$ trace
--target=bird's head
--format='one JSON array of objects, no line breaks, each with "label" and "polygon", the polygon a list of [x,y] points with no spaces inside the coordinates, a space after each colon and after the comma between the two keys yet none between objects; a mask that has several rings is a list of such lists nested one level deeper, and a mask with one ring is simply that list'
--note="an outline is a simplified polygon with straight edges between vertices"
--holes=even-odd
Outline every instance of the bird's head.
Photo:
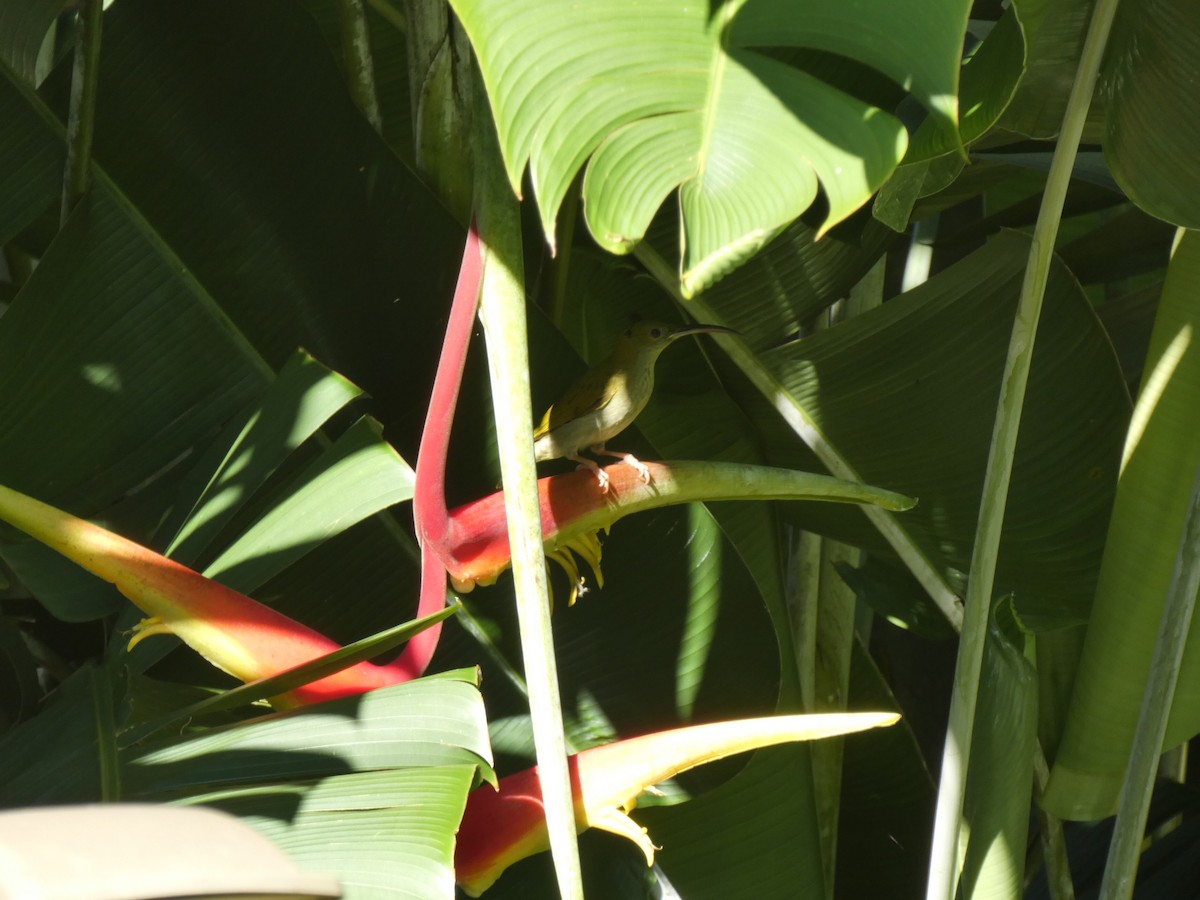
[{"label": "bird's head", "polygon": [[655,356],[677,339],[690,334],[705,333],[720,333],[737,334],[734,330],[726,327],[709,325],[681,326],[658,321],[639,321],[630,326],[621,336],[620,343],[624,352],[636,354],[650,353]]}]

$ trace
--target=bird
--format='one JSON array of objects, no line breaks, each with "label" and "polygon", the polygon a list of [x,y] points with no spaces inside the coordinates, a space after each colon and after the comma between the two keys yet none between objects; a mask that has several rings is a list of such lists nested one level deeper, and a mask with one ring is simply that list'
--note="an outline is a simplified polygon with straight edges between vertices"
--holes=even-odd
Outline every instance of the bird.
[{"label": "bird", "polygon": [[644,409],[653,391],[655,365],[660,354],[676,340],[691,334],[710,333],[738,334],[733,329],[711,325],[679,326],[657,321],[641,321],[635,323],[621,335],[611,353],[572,384],[559,401],[547,409],[534,433],[535,458],[538,462],[559,458],[567,458],[592,471],[603,494],[609,490],[609,477],[595,461],[579,454],[585,448],[595,454],[618,458],[635,469],[643,483],[650,484],[650,470],[632,454],[605,449],[605,443],[628,427]]}]

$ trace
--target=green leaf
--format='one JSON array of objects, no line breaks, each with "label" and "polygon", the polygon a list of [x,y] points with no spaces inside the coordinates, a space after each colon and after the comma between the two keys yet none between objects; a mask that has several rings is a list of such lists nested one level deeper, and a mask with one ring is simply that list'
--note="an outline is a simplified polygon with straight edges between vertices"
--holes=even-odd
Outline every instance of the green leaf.
[{"label": "green leaf", "polygon": [[[0,246],[19,233],[60,196],[65,152],[61,138],[46,126],[29,102],[30,89],[16,83],[9,72],[0,67],[0,119],[6,123],[0,138],[0,188]],[[4,28],[0,27],[0,35],[5,34]]]},{"label": "green leaf", "polygon": [[0,63],[29,85],[33,85],[40,51],[49,29],[66,4],[66,0],[3,0],[0,4]]},{"label": "green leaf", "polygon": [[153,797],[180,791],[211,790],[220,786],[318,777],[347,772],[412,766],[471,765],[490,764],[491,758],[482,703],[471,670],[435,678],[420,679],[365,694],[216,729],[163,746],[131,749],[124,764],[128,796]]},{"label": "green leaf", "polygon": [[963,897],[978,900],[1019,896],[1023,887],[1037,720],[1037,690],[1035,672],[1023,652],[1024,637],[1013,617],[1011,598],[1002,598],[993,610],[986,640],[963,816],[970,829],[962,875]]},{"label": "green leaf", "polygon": [[100,753],[98,745],[98,719],[92,693],[93,668],[84,668],[77,671],[59,686],[36,716],[4,735],[0,742],[0,753],[4,761],[0,774],[0,807],[94,801],[100,798]]},{"label": "green leaf", "polygon": [[[891,231],[861,213],[816,240],[816,230],[801,220],[792,223],[763,249],[735,271],[704,292],[704,300],[722,309],[735,308],[743,312],[739,319],[745,337],[757,346],[784,338],[781,327],[795,328],[797,322],[805,322],[842,297],[863,277],[897,238]],[[656,226],[648,240],[655,248],[670,248],[673,237],[666,227]],[[644,290],[635,301],[620,304],[638,310]],[[597,297],[589,303],[615,302],[612,297]],[[787,310],[788,325],[782,326],[782,310]],[[662,303],[661,292],[654,292],[655,302]]]},{"label": "green leaf", "polygon": [[363,418],[343,434],[319,459],[288,486],[286,499],[280,500],[207,567],[205,574],[247,593],[255,588],[324,541],[373,514],[412,497],[413,472],[388,443],[383,442],[379,423]]},{"label": "green leaf", "polygon": [[836,564],[837,572],[854,591],[857,597],[890,623],[928,639],[944,640],[954,636],[953,630],[927,594],[910,574],[890,564],[872,557],[857,568],[841,561]]},{"label": "green leaf", "polygon": [[475,773],[474,766],[449,765],[329,776],[308,784],[290,784],[190,798],[185,804],[203,803],[237,815],[285,850],[306,869],[338,875],[346,900],[361,898],[454,898],[454,838]]},{"label": "green leaf", "polygon": [[[101,176],[88,199],[76,209],[5,316],[0,335],[0,388],[6,397],[0,446],[4,483],[53,503],[65,500],[86,515],[162,471],[261,388],[268,374],[263,361],[229,330],[207,292]],[[153,332],[157,341],[144,348],[130,343],[129,334]],[[38,490],[45,472],[54,472],[55,492]],[[138,431],[111,427],[122,420],[138,422]],[[214,355],[223,359],[221,367],[211,365]]]},{"label": "green leaf", "polygon": [[1135,0],[1121,4],[1113,25],[1099,92],[1106,104],[1105,157],[1117,181],[1134,202],[1153,215],[1183,227],[1200,228],[1200,176],[1194,164],[1194,149],[1200,141],[1200,95],[1195,89],[1195,61],[1200,55],[1200,6],[1189,0]]},{"label": "green leaf", "polygon": [[32,714],[41,695],[38,681],[36,664],[20,631],[8,616],[0,616],[0,735],[4,734],[18,722]]},{"label": "green leaf", "polygon": [[[766,345],[757,354],[786,392],[809,411],[823,434],[854,466],[864,480],[919,498],[919,505],[896,519],[953,585],[967,569],[999,382],[1028,248],[1027,237],[1003,232],[981,249],[920,287],[831,329],[779,346]],[[1076,622],[1087,614],[1103,542],[1103,531],[1112,497],[1128,400],[1112,349],[1085,297],[1064,267],[1052,270],[1022,423],[997,581],[998,588],[1013,591],[1023,620],[1036,629]],[[795,468],[818,468],[817,462],[755,392],[729,381],[735,396],[760,431],[768,463]],[[781,517],[887,556],[893,555],[855,509],[798,503],[779,506]],[[764,328],[761,318],[744,322],[739,308],[721,306],[720,319],[737,328]]]},{"label": "green leaf", "polygon": [[1025,37],[1018,5],[1014,4],[1004,12],[975,51],[964,64],[960,94],[961,121],[957,132],[948,131],[943,123],[931,116],[917,130],[904,162],[911,163],[938,157],[955,151],[978,140],[994,126],[1010,103],[1025,69]]},{"label": "green leaf", "polygon": [[[743,771],[726,784],[680,806],[644,810],[639,819],[662,849],[656,856],[658,865],[681,896],[788,898],[821,898],[825,896],[815,815],[810,787],[811,763],[808,747],[797,746],[757,752]],[[782,850],[780,840],[786,840],[788,865],[778,865],[773,861]],[[739,822],[738,829],[714,827],[715,822]]]},{"label": "green leaf", "polygon": [[[935,795],[934,785],[916,740],[914,721],[905,718],[890,728],[846,738],[843,745],[844,761],[834,897],[920,896],[926,879]],[[852,652],[849,710],[901,710],[899,703],[863,642],[856,638]],[[889,627],[876,622],[875,628]]]},{"label": "green leaf", "polygon": [[[1084,38],[1094,4],[1089,0],[1019,0],[1015,5],[1025,34],[1027,50],[1026,70],[1008,107],[997,123],[996,128],[1036,139],[1049,140],[1057,136],[1062,124],[1067,99],[1078,65]],[[1094,103],[1093,116],[1102,113],[1102,104]]]},{"label": "green leaf", "polygon": [[583,187],[587,222],[593,236],[606,249],[625,253],[641,239],[667,194],[679,188],[685,253],[680,277],[687,295],[703,290],[754,253],[812,204],[820,184],[828,203],[823,232],[864,204],[898,162],[906,143],[904,128],[890,115],[760,51],[775,47],[806,47],[848,55],[910,87],[943,126],[954,130],[958,57],[967,4],[951,0],[931,4],[871,1],[852,8],[832,2],[798,6],[788,3],[725,4],[716,9],[669,0],[592,4],[459,0],[453,4],[475,48],[488,89],[509,177],[516,189],[528,163],[545,231],[552,241],[558,208],[579,168],[591,157]]},{"label": "green leaf", "polygon": [[191,564],[214,537],[286,458],[321,427],[333,414],[362,393],[357,387],[319,363],[306,353],[298,352],[285,365],[270,385],[248,421],[230,444],[219,466],[211,475],[202,492],[187,514],[186,522],[173,537],[165,554],[185,564]]},{"label": "green leaf", "polygon": [[[259,389],[266,375],[261,360],[243,346],[212,313],[211,298],[102,182],[74,213],[6,314],[0,340],[0,390],[9,398],[0,417],[0,480],[88,518],[134,486],[151,484]],[[0,546],[0,552],[27,586],[62,618],[79,621],[110,612],[121,603],[111,589],[68,569],[42,546],[27,542]],[[158,341],[143,351],[127,335],[155,331]],[[210,364],[215,353],[225,358],[220,368]]]},{"label": "green leaf", "polygon": [[[1096,819],[1112,814],[1122,784],[1145,681],[1176,556],[1194,474],[1200,463],[1200,430],[1196,426],[1195,410],[1200,407],[1200,302],[1200,235],[1188,231],[1175,251],[1164,286],[1138,400],[1126,440],[1123,465],[1092,614],[1063,736],[1043,802],[1051,811],[1065,818]],[[1199,631],[1194,625],[1189,635],[1164,745],[1167,749],[1200,731]]]}]

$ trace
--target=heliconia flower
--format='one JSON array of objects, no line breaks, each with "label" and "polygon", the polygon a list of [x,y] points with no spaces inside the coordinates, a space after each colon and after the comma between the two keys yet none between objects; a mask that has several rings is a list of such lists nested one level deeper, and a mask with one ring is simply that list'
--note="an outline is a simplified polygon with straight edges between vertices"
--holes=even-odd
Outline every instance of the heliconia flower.
[{"label": "heliconia flower", "polygon": [[[659,507],[696,501],[743,500],[823,500],[877,504],[891,510],[910,509],[914,501],[902,495],[822,475],[786,469],[718,462],[678,461],[644,463],[650,474],[649,483],[642,481],[637,470],[621,462],[608,466],[609,489],[601,492],[594,474],[585,470],[540,479],[538,485],[543,533],[547,556],[562,565],[572,580],[571,603],[583,583],[572,554],[578,554],[591,568],[600,587],[604,586],[600,570],[601,550],[597,535],[627,515]],[[502,491],[449,511],[449,524],[443,537],[430,545],[458,591],[469,591],[477,584],[490,585],[511,563]]]},{"label": "heliconia flower", "polygon": [[[150,617],[138,625],[130,646],[152,634],[173,633],[219,668],[242,681],[252,681],[278,673],[339,649],[339,644],[279,612],[113,532],[0,485],[0,517],[115,586]],[[565,567],[572,580],[571,603],[583,584],[573,553],[587,561],[601,587],[599,530],[634,512],[694,500],[746,499],[837,499],[878,503],[892,509],[908,508],[912,501],[899,495],[810,473],[724,463],[647,463],[652,481],[644,485],[635,469],[619,463],[608,467],[611,488],[602,494],[592,473],[581,471],[543,478],[538,483],[547,556]],[[439,541],[426,541],[424,572],[441,605],[444,601],[444,566],[457,590],[492,583],[511,563],[502,491],[452,510]],[[306,705],[406,681],[423,674],[429,648],[416,663],[407,652],[392,664],[381,666],[363,662],[273,699],[276,706]]]},{"label": "heliconia flower", "polygon": [[[338,643],[276,611],[193,570],[106,529],[0,485],[0,517],[115,586],[150,617],[136,627],[131,646],[150,634],[173,633],[219,668],[246,683],[281,672],[339,649]],[[287,707],[311,704],[410,680],[416,674],[399,665],[379,666],[363,662],[272,699],[274,706]]]},{"label": "heliconia flower", "polygon": [[[627,815],[644,790],[690,768],[742,752],[791,741],[810,740],[892,725],[900,715],[887,712],[855,713],[777,716],[690,726],[615,742],[583,751],[569,759],[576,824],[579,831],[594,826],[631,839],[641,848],[649,866],[657,849],[645,831]],[[497,790],[483,785],[470,794],[457,838],[455,869],[456,881],[470,896],[480,896],[511,864],[550,847],[537,767],[501,779]]]}]

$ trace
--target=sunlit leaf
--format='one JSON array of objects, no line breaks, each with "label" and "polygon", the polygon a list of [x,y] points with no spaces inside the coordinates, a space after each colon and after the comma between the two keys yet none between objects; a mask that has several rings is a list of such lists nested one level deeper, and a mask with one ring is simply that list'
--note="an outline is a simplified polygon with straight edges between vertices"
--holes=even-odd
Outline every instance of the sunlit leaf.
[{"label": "sunlit leaf", "polygon": [[[1064,734],[1044,800],[1045,806],[1063,817],[1089,819],[1104,818],[1115,810],[1138,717],[1145,680],[1174,566],[1192,481],[1200,461],[1200,436],[1194,412],[1200,402],[1200,302],[1200,235],[1189,231],[1175,251],[1163,290],[1138,400],[1126,440],[1121,479],[1111,520],[1096,597]],[[1198,630],[1193,624],[1181,669],[1164,746],[1170,748],[1200,730],[1200,678],[1196,676]]]},{"label": "sunlit leaf", "polygon": [[863,205],[899,161],[906,144],[905,130],[893,116],[772,57],[769,49],[799,47],[833,51],[875,68],[911,90],[925,104],[940,129],[956,135],[958,61],[967,5],[953,0],[925,3],[870,2],[850,7],[833,2],[690,5],[672,0],[594,4],[460,0],[453,4],[475,48],[491,100],[510,180],[517,189],[528,164],[546,234],[553,240],[558,209],[577,171],[590,158],[583,186],[587,224],[596,240],[611,251],[626,252],[641,239],[666,195],[679,189],[685,252],[680,275],[685,293],[698,292],[740,264],[812,204],[820,186],[828,205],[822,232]]}]

